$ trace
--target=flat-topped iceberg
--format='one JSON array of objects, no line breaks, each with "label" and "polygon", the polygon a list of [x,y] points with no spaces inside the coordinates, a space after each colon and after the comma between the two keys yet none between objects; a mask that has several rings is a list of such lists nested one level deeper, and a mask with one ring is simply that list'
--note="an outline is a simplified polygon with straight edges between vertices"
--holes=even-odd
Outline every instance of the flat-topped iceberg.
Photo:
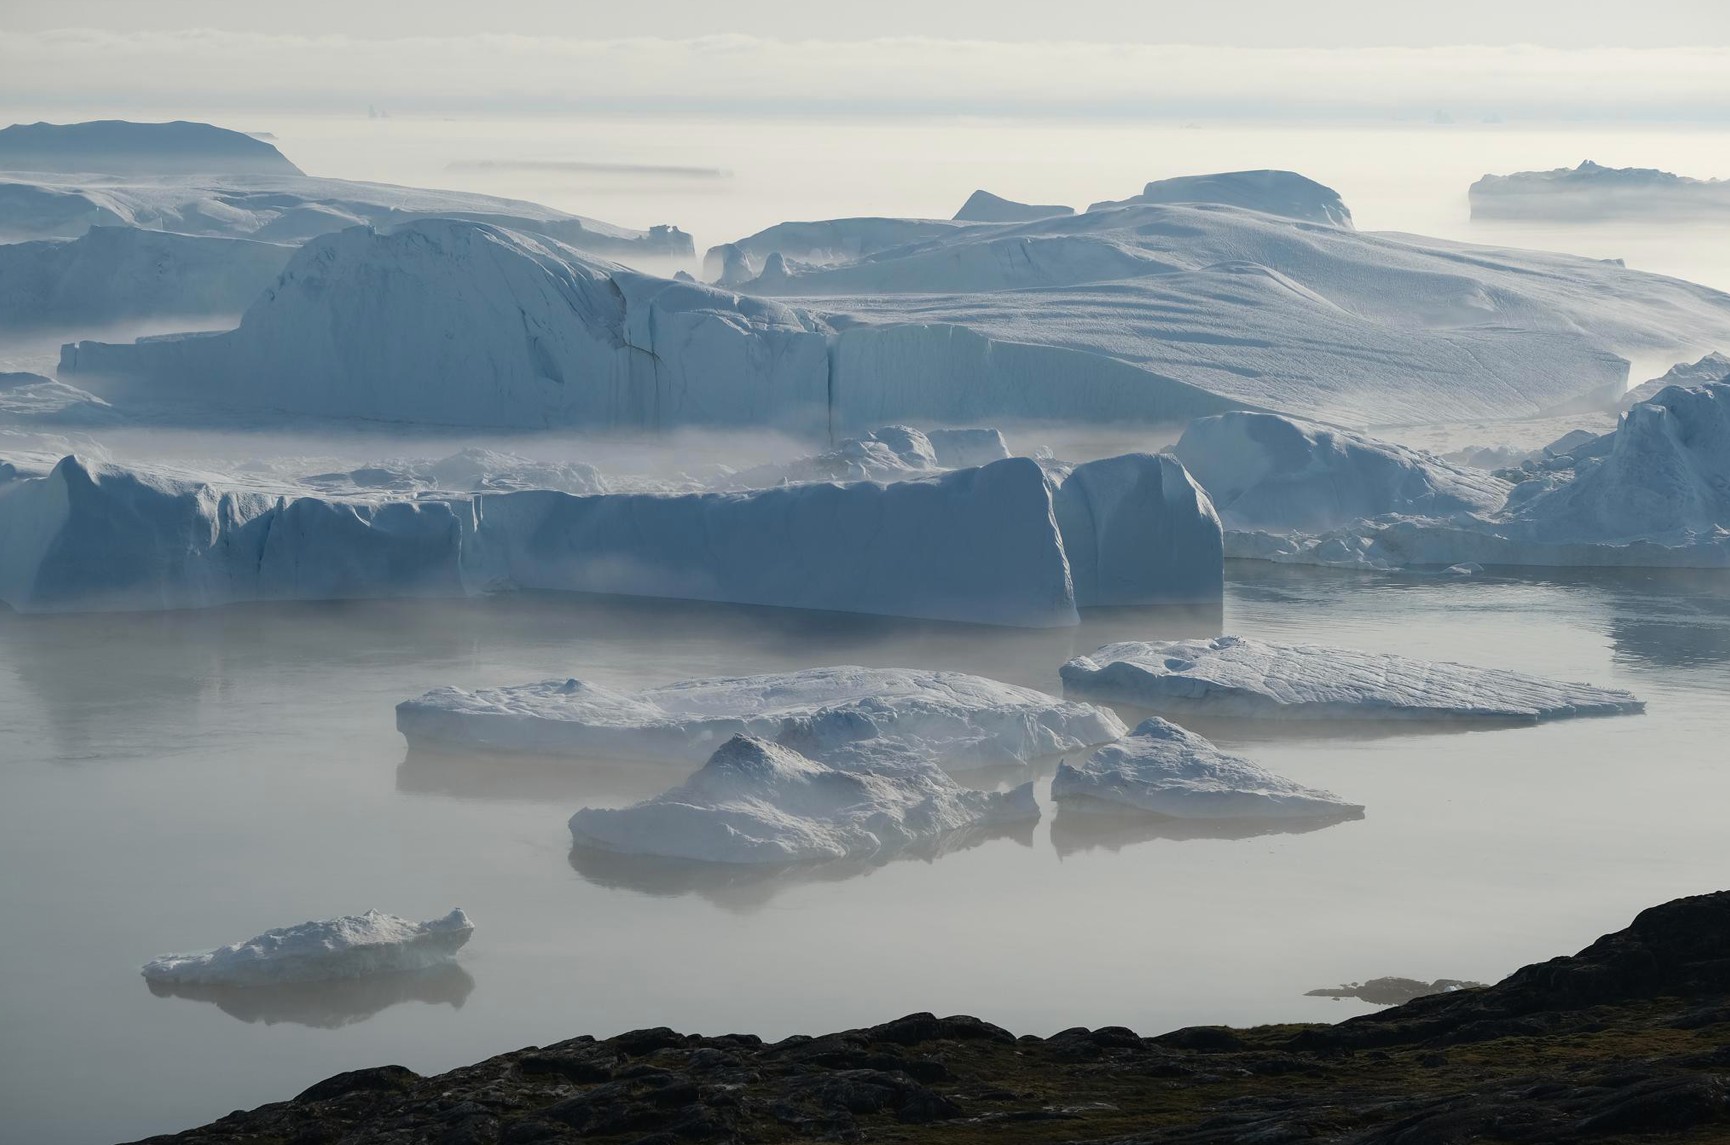
[{"label": "flat-topped iceberg", "polygon": [[1353,225],[1350,211],[1336,190],[1294,172],[1281,170],[1248,170],[1193,176],[1183,176],[1148,182],[1141,193],[1123,201],[1092,203],[1089,212],[1125,206],[1152,203],[1215,204],[1242,208],[1282,217],[1349,228]]},{"label": "flat-topped iceberg", "polygon": [[1194,714],[1230,719],[1478,720],[1531,723],[1568,717],[1624,714],[1644,711],[1644,704],[1626,691],[1562,682],[1518,672],[1319,645],[1288,645],[1229,635],[1206,640],[1114,643],[1065,663],[1060,672],[1067,692],[1174,714]]},{"label": "flat-topped iceberg", "polygon": [[463,748],[699,762],[732,735],[744,734],[782,743],[818,760],[871,757],[926,760],[953,772],[1014,765],[1116,739],[1126,728],[1113,713],[1091,704],[1064,701],[1037,691],[958,672],[840,666],[761,675],[690,680],[627,693],[576,679],[470,691],[453,687],[439,688],[397,706],[397,726],[413,747]]},{"label": "flat-topped iceberg", "polygon": [[449,963],[473,933],[473,926],[461,908],[443,917],[419,923],[377,911],[274,929],[247,940],[205,952],[163,955],[146,964],[141,973],[153,984],[193,986],[265,986],[285,983],[356,978],[376,974],[423,970]]},{"label": "flat-topped iceberg", "polygon": [[960,831],[1037,820],[1040,812],[1030,782],[1003,794],[962,788],[935,766],[906,763],[882,770],[824,764],[779,744],[749,735],[736,735],[719,747],[688,782],[652,799],[624,809],[585,808],[574,813],[569,824],[575,846],[617,853],[708,863],[772,865],[876,857]]},{"label": "flat-topped iceberg", "polygon": [[1172,452],[1205,489],[1228,530],[1323,531],[1355,521],[1390,514],[1435,516],[1495,510],[1505,501],[1512,484],[1487,473],[1361,434],[1276,415],[1240,411],[1192,421]]},{"label": "flat-topped iceberg", "polygon": [[16,124],[0,129],[0,170],[41,172],[166,175],[196,173],[298,175],[302,172],[270,143],[241,132],[195,121],[143,122],[104,120],[65,124]]},{"label": "flat-topped iceberg", "polygon": [[1297,819],[1336,819],[1360,816],[1363,808],[1324,790],[1308,787],[1273,773],[1247,759],[1221,751],[1206,739],[1159,717],[1143,721],[1126,737],[1101,748],[1078,765],[1060,764],[1051,785],[1051,795],[1063,812],[1145,813],[1168,818],[1203,820]]}]

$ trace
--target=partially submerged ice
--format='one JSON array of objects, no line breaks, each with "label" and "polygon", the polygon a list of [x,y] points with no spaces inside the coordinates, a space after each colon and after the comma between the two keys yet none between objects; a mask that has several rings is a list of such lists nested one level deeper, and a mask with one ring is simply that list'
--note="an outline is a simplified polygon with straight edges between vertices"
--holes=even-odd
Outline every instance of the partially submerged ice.
[{"label": "partially submerged ice", "polygon": [[1643,712],[1645,704],[1626,691],[1562,682],[1517,672],[1318,645],[1288,645],[1229,635],[1206,640],[1114,643],[1065,663],[1060,671],[1067,693],[1174,714],[1190,714],[1232,719],[1476,720],[1529,723],[1571,717]]},{"label": "partially submerged ice", "polygon": [[962,831],[1037,820],[1040,812],[1030,782],[1003,794],[964,789],[934,765],[906,762],[884,770],[819,762],[771,740],[740,734],[723,743],[687,783],[635,806],[619,809],[583,808],[569,819],[574,846],[624,854],[709,863],[770,865],[879,857]]},{"label": "partially submerged ice", "polygon": [[377,911],[274,929],[247,940],[205,952],[163,955],[146,964],[141,973],[153,984],[192,986],[265,986],[286,983],[355,978],[377,974],[424,970],[451,962],[473,933],[472,923],[460,908],[443,917],[419,923]]},{"label": "partially submerged ice", "polygon": [[1091,704],[1064,701],[1037,691],[958,672],[840,666],[761,675],[690,680],[633,692],[617,691],[576,679],[470,691],[441,687],[397,706],[397,725],[412,747],[521,751],[600,757],[700,761],[731,736],[743,734],[781,743],[819,760],[861,759],[926,761],[953,771],[1024,765],[1034,760],[1116,739],[1126,728],[1112,712]]},{"label": "partially submerged ice", "polygon": [[1324,790],[1308,787],[1273,773],[1247,759],[1221,751],[1206,739],[1159,717],[1143,721],[1128,736],[1102,747],[1078,765],[1059,764],[1050,793],[1063,812],[1142,813],[1177,819],[1220,820],[1267,819],[1334,819],[1360,816],[1363,808]]}]

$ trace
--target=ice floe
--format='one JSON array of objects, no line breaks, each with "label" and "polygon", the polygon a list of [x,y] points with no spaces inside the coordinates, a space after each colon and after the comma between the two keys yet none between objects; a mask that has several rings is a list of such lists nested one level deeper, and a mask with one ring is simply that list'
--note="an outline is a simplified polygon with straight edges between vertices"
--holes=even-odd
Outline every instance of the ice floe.
[{"label": "ice floe", "polygon": [[617,853],[711,863],[768,865],[874,857],[959,831],[1038,819],[1039,811],[1030,782],[1003,794],[963,789],[934,765],[903,762],[884,770],[824,764],[779,744],[749,735],[736,735],[718,748],[689,782],[628,809],[583,808],[569,822],[575,846]]},{"label": "ice floe", "polygon": [[377,974],[424,970],[450,962],[475,929],[464,912],[457,908],[444,917],[419,923],[374,910],[362,914],[317,921],[271,930],[248,940],[204,952],[162,955],[146,964],[141,973],[152,983],[187,986],[266,986],[285,983],[354,978]]},{"label": "ice floe", "polygon": [[1643,712],[1644,703],[1625,691],[1557,681],[1518,672],[1317,645],[1288,645],[1229,635],[1207,640],[1115,643],[1065,663],[1060,671],[1067,693],[1174,714],[1195,714],[1227,719],[1483,720],[1529,723],[1569,717]]},{"label": "ice floe", "polygon": [[784,744],[820,761],[875,759],[880,767],[899,760],[931,763],[956,772],[1010,766],[1116,739],[1126,728],[1106,709],[959,672],[841,666],[753,676],[697,679],[626,693],[577,679],[477,690],[442,687],[397,706],[397,726],[413,747],[461,748],[697,762],[734,734],[744,734]]},{"label": "ice floe", "polygon": [[1360,816],[1363,808],[1324,790],[1307,787],[1273,773],[1247,759],[1221,751],[1206,739],[1158,717],[1143,721],[1128,736],[1102,747],[1078,765],[1059,764],[1050,792],[1062,812],[1145,813],[1175,819],[1216,820],[1285,819],[1335,819]]}]

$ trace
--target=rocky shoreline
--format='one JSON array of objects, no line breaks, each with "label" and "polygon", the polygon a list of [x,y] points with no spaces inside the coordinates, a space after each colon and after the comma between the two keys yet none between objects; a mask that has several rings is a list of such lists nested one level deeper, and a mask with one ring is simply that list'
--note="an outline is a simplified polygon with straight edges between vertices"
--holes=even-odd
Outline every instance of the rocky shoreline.
[{"label": "rocky shoreline", "polygon": [[1577,954],[1525,967],[1496,985],[1433,995],[1334,1025],[1187,1028],[1150,1038],[1121,1027],[1067,1030],[1047,1038],[1015,1035],[980,1019],[917,1014],[868,1028],[767,1043],[752,1035],[697,1036],[660,1028],[523,1049],[430,1078],[393,1065],[336,1075],[293,1098],[149,1142],[366,1143],[501,1145],[577,1141],[641,1143],[782,1141],[1225,1143],[1341,1142],[1356,1145],[1448,1145],[1453,1142],[1720,1141],[1730,1139],[1730,891],[1655,906]]}]

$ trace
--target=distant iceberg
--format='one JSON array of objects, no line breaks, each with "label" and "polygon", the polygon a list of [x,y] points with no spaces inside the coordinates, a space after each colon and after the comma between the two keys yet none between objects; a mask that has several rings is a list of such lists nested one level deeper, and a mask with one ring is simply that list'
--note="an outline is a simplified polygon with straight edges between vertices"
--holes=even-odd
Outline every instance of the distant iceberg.
[{"label": "distant iceberg", "polygon": [[700,761],[730,736],[743,734],[780,743],[821,761],[860,758],[921,760],[954,771],[1025,765],[1034,760],[1112,740],[1127,730],[1113,713],[1091,704],[1064,701],[1040,692],[958,672],[838,666],[764,675],[690,680],[634,692],[620,692],[577,679],[471,691],[448,686],[397,706],[397,725],[412,747],[524,751],[597,757]]},{"label": "distant iceberg", "polygon": [[1472,218],[1592,221],[1607,218],[1641,217],[1654,221],[1693,217],[1721,217],[1730,212],[1730,181],[1687,177],[1655,169],[1606,167],[1588,160],[1573,168],[1520,172],[1503,176],[1487,174],[1469,187]]},{"label": "distant iceberg", "polygon": [[1645,705],[1626,691],[1556,681],[1524,673],[1315,645],[1287,645],[1230,635],[1209,640],[1113,643],[1061,666],[1066,692],[1095,699],[1132,705],[1172,714],[1195,714],[1227,719],[1352,720],[1475,720],[1529,723],[1572,717],[1638,713]]},{"label": "distant iceberg", "polygon": [[458,909],[441,918],[418,923],[374,910],[358,915],[311,922],[268,931],[248,940],[201,953],[164,955],[146,964],[141,973],[153,984],[189,986],[265,986],[296,982],[356,978],[377,974],[424,970],[449,963],[474,932],[466,913]]},{"label": "distant iceberg", "polygon": [[0,170],[38,172],[131,175],[223,174],[232,175],[300,175],[301,171],[271,144],[244,133],[197,122],[138,122],[107,120],[65,124],[16,124],[0,129]]},{"label": "distant iceberg", "polygon": [[734,735],[688,782],[648,801],[624,809],[586,808],[575,812],[569,823],[575,845],[615,853],[709,863],[763,865],[846,860],[878,856],[964,830],[1037,820],[1040,812],[1030,782],[1004,794],[963,789],[935,766],[903,763],[885,770],[834,766],[814,761],[789,748],[750,735]]},{"label": "distant iceberg", "polygon": [[1353,224],[1350,210],[1335,190],[1294,172],[1279,170],[1251,170],[1204,175],[1176,177],[1148,182],[1141,193],[1126,200],[1094,203],[1088,208],[1090,212],[1150,203],[1215,204],[1236,207],[1303,221],[1350,228]]},{"label": "distant iceberg", "polygon": [[1689,386],[1718,382],[1730,382],[1730,355],[1714,350],[1691,363],[1686,362],[1678,363],[1660,377],[1645,382],[1626,393],[1617,403],[1619,410],[1625,410],[1635,405],[1652,400],[1665,389],[1672,385]]},{"label": "distant iceberg", "polygon": [[1100,748],[1079,765],[1059,764],[1050,792],[1062,812],[1143,813],[1169,818],[1203,820],[1334,819],[1360,816],[1364,809],[1324,790],[1307,787],[1277,775],[1244,758],[1221,751],[1206,739],[1159,717],[1148,718],[1127,736]]}]

